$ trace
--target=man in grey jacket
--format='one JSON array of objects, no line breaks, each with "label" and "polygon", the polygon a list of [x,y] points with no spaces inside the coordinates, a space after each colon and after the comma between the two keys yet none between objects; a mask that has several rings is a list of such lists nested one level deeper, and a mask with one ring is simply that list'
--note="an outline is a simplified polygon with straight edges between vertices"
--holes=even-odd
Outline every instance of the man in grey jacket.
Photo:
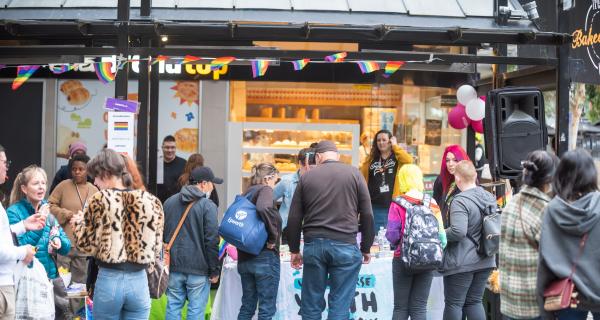
[{"label": "man in grey jacket", "polygon": [[482,299],[486,283],[492,268],[495,268],[495,256],[488,257],[479,255],[477,251],[479,240],[482,234],[482,212],[490,206],[496,206],[495,197],[476,184],[477,173],[472,162],[464,160],[457,164],[455,174],[455,183],[461,192],[454,198],[450,205],[450,217],[446,232],[448,243],[444,253],[443,267],[445,303],[444,320],[463,320],[463,314],[469,319],[486,319],[485,312],[482,303]]},{"label": "man in grey jacket", "polygon": [[211,169],[207,167],[200,167],[193,170],[189,179],[189,185],[183,187],[180,192],[170,197],[164,204],[165,220],[163,243],[169,243],[188,205],[193,203],[170,250],[170,274],[168,287],[166,292],[168,300],[166,314],[166,319],[181,319],[181,311],[186,300],[188,301],[188,319],[204,319],[204,314],[210,290],[210,283],[217,283],[220,272],[218,260],[218,238],[217,206],[208,198],[213,189],[213,183],[220,184],[224,181],[215,177]]}]

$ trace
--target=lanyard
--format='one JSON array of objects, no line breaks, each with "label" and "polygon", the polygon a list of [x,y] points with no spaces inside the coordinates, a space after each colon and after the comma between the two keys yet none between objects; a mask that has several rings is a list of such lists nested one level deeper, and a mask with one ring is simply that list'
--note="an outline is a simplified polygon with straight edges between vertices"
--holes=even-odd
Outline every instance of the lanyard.
[{"label": "lanyard", "polygon": [[80,192],[76,183],[74,182],[73,181],[74,187],[75,185],[76,190],[81,206],[81,210],[85,209],[84,208],[85,203],[87,200],[89,193],[89,188],[87,188],[87,191],[85,196],[85,200],[82,199]]}]

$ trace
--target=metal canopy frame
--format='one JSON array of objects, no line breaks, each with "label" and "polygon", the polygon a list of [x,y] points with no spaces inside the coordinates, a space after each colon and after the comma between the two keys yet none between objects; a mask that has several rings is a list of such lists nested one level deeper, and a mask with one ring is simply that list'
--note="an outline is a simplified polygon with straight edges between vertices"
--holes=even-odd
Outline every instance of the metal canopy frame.
[{"label": "metal canopy frame", "polygon": [[[23,59],[24,63],[33,58],[64,59],[91,56],[122,55],[139,55],[143,57],[160,55],[173,56],[193,55],[216,57],[226,55],[233,55],[240,58],[265,58],[292,59],[307,58],[320,59],[333,52],[280,50],[276,48],[255,48],[239,47],[240,44],[250,44],[254,41],[340,42],[367,44],[386,49],[401,48],[407,45],[437,45],[469,47],[469,54],[457,54],[386,50],[365,50],[348,53],[348,60],[427,60],[431,55],[442,60],[433,64],[470,63],[554,66],[557,71],[557,89],[559,93],[558,113],[562,120],[568,111],[568,103],[561,105],[568,97],[568,43],[571,37],[565,28],[559,28],[564,33],[542,32],[519,23],[496,28],[494,23],[489,23],[490,28],[465,28],[450,26],[447,19],[440,23],[439,17],[424,18],[406,17],[406,21],[418,21],[414,26],[400,26],[384,24],[372,25],[353,25],[352,16],[344,16],[340,21],[350,19],[350,24],[303,23],[261,22],[215,21],[166,21],[156,20],[151,17],[154,9],[151,0],[140,0],[140,14],[131,11],[130,0],[118,0],[117,19],[99,20],[0,20],[0,59]],[[148,180],[149,191],[156,191],[156,178],[157,158],[150,152],[158,148],[158,119],[158,69],[153,67],[149,73],[146,61],[141,61],[139,86],[141,126],[138,126],[138,159]],[[547,45],[557,47],[557,57],[508,57],[505,49],[507,44]],[[115,96],[126,97],[128,72],[121,72],[117,74]],[[475,49],[485,44],[503,48],[498,56],[478,56]],[[560,155],[567,148],[562,139],[566,133],[568,139],[568,126],[557,121],[557,130],[562,138],[557,141],[557,151]],[[188,45],[193,42],[201,47],[165,47],[159,39],[167,35],[169,45]],[[302,17],[313,14],[323,18],[328,12],[301,12]],[[167,13],[171,16],[192,9],[181,8]],[[495,0],[496,5],[508,5],[507,0]],[[226,45],[221,47],[207,46],[215,42]],[[395,17],[386,17],[387,21],[397,21]],[[14,46],[16,41],[22,41],[21,46]],[[467,18],[459,21],[467,21],[480,18]],[[557,8],[557,15],[561,16],[561,8]],[[273,17],[275,13],[271,11],[267,16]],[[233,11],[243,16],[243,11]]]}]

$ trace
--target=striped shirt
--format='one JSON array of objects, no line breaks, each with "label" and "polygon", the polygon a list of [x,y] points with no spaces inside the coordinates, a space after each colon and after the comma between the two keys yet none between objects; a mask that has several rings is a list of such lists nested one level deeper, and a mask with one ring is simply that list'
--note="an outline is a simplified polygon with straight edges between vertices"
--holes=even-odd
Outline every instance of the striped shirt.
[{"label": "striped shirt", "polygon": [[524,186],[520,193],[513,197],[504,209],[502,215],[501,236],[499,258],[501,309],[502,314],[512,318],[534,318],[539,316],[539,308],[536,298],[536,279],[538,260],[538,251],[537,247],[539,243],[542,217],[544,210],[550,199],[546,194],[534,187]]}]

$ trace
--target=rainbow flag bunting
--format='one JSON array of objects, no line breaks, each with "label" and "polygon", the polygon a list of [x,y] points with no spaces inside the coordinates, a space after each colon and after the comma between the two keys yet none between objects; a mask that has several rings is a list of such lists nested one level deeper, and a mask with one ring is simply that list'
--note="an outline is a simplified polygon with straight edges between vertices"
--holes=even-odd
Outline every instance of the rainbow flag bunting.
[{"label": "rainbow flag bunting", "polygon": [[85,311],[85,319],[88,320],[93,320],[93,303],[92,299],[88,296],[86,296],[85,299],[85,307],[84,305]]},{"label": "rainbow flag bunting", "polygon": [[378,70],[382,68],[380,66],[377,62],[371,61],[359,61],[355,63],[358,64],[358,65],[360,69],[363,74],[368,73],[370,73]]},{"label": "rainbow flag bunting", "polygon": [[225,255],[228,244],[223,238],[220,238],[218,255],[219,259],[223,259]]},{"label": "rainbow flag bunting", "polygon": [[403,61],[388,61],[384,69],[384,73],[383,76],[387,78],[388,78],[406,63]]},{"label": "rainbow flag bunting", "polygon": [[0,69],[6,68],[6,65],[4,64],[0,64]]},{"label": "rainbow flag bunting", "polygon": [[168,56],[158,55],[159,56],[155,57],[151,64],[153,65],[162,61],[165,61],[169,59],[169,57]]},{"label": "rainbow flag bunting", "polygon": [[24,83],[37,71],[40,66],[34,65],[30,66],[18,66],[17,69],[17,76],[14,80],[12,84],[12,90],[16,90]]},{"label": "rainbow flag bunting", "polygon": [[50,71],[54,74],[61,74],[74,69],[74,65],[64,64],[60,64],[58,65],[50,65],[49,67]]},{"label": "rainbow flag bunting", "polygon": [[107,84],[115,80],[116,75],[117,74],[112,72],[112,62],[101,62],[97,63],[94,63],[94,66],[96,74],[98,78],[103,84]]},{"label": "rainbow flag bunting", "polygon": [[347,52],[341,52],[339,53],[338,53],[331,55],[325,57],[325,61],[331,62],[335,62],[335,63],[339,62],[343,62],[344,60],[347,56]]},{"label": "rainbow flag bunting", "polygon": [[303,69],[310,61],[311,60],[306,58],[304,59],[296,60],[291,62],[293,65],[295,71],[299,71]]},{"label": "rainbow flag bunting", "polygon": [[269,65],[269,61],[267,60],[253,60],[251,61],[252,67],[253,78],[256,78],[262,76],[266,73],[267,70]]},{"label": "rainbow flag bunting", "polygon": [[183,64],[191,62],[200,60],[202,58],[198,57],[189,55],[186,55],[182,61],[181,64]]},{"label": "rainbow flag bunting", "polygon": [[215,59],[211,61],[210,66],[211,66],[211,70],[215,71],[232,62],[237,58],[229,56],[227,57],[220,57]]}]

